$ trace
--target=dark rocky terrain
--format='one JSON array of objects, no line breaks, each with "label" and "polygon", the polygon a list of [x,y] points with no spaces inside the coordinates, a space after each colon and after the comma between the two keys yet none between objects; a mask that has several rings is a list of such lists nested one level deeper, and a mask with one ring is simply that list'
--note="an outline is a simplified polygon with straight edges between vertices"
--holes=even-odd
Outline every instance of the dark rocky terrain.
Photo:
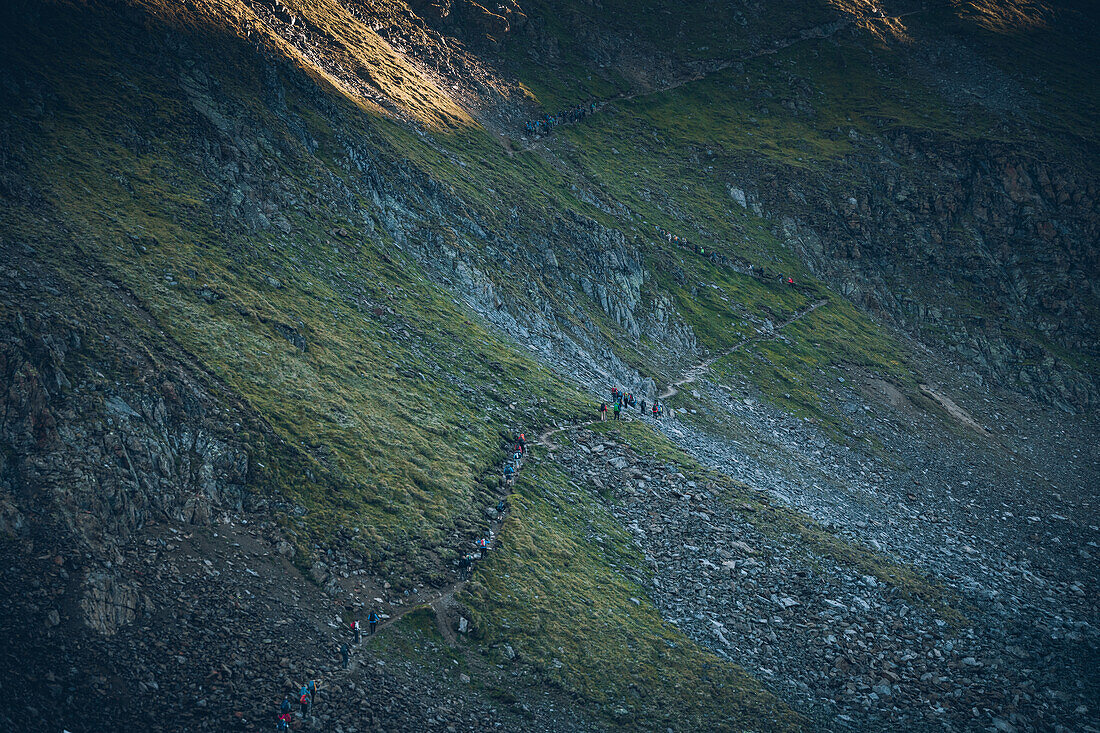
[{"label": "dark rocky terrain", "polygon": [[[0,8],[0,518],[3,723],[13,730],[262,730],[274,728],[279,702],[311,677],[322,685],[311,715],[293,717],[294,730],[863,730],[1098,731],[1100,428],[1096,8],[1082,2],[674,2],[275,0],[18,0]],[[615,386],[664,409],[601,423],[596,410]],[[342,666],[340,648],[372,610],[384,620]],[[501,476],[520,432],[531,446],[512,487]],[[462,561],[482,538],[492,545],[467,573]]]}]

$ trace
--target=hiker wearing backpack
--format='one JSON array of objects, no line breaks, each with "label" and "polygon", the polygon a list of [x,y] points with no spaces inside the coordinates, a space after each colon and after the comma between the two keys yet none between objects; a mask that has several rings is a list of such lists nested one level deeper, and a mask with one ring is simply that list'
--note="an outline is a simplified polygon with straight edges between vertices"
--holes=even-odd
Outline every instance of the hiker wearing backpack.
[{"label": "hiker wearing backpack", "polygon": [[370,627],[370,634],[373,635],[375,634],[377,624],[380,620],[380,617],[378,613],[373,610],[369,615],[368,620]]},{"label": "hiker wearing backpack", "polygon": [[286,696],[285,694],[284,699],[280,705],[280,714],[289,714],[292,710],[292,705],[287,694]]},{"label": "hiker wearing backpack", "polygon": [[640,415],[644,416],[646,411],[646,401],[643,397],[640,402],[640,406],[639,413]]},{"label": "hiker wearing backpack", "polygon": [[358,645],[361,643],[361,638],[362,634],[359,620],[357,619],[352,623],[352,627],[354,634],[355,644]]},{"label": "hiker wearing backpack", "polygon": [[284,732],[290,730],[291,717],[289,712],[285,712],[280,714],[277,721],[277,731]]},{"label": "hiker wearing backpack", "polygon": [[310,695],[311,701],[311,707],[315,705],[318,700],[317,696],[318,686],[318,682],[314,679],[307,680],[307,689]]},{"label": "hiker wearing backpack", "polygon": [[607,414],[608,410],[608,406],[606,402],[602,402],[600,409],[600,418],[601,422],[606,421]]},{"label": "hiker wearing backpack", "polygon": [[348,669],[350,656],[350,648],[347,642],[343,642],[340,648],[340,652],[342,659],[343,669]]},{"label": "hiker wearing backpack", "polygon": [[614,419],[619,421],[621,410],[621,404],[617,401],[614,406]]},{"label": "hiker wearing backpack", "polygon": [[308,715],[310,706],[312,701],[309,692],[308,688],[304,683],[299,692],[299,702],[303,719]]}]

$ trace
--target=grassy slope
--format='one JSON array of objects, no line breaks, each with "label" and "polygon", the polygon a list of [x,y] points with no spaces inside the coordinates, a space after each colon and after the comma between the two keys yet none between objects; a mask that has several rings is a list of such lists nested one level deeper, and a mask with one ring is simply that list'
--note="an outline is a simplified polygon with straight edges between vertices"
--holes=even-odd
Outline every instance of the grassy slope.
[{"label": "grassy slope", "polygon": [[[254,490],[305,510],[276,514],[295,534],[306,563],[314,543],[337,541],[361,555],[400,588],[403,581],[434,572],[436,552],[447,559],[449,533],[488,499],[482,472],[496,464],[499,430],[540,420],[567,420],[577,413],[579,396],[470,320],[389,245],[337,210],[286,211],[293,230],[288,236],[222,230],[205,203],[217,189],[184,153],[194,141],[196,121],[158,67],[120,60],[118,47],[98,36],[100,18],[85,17],[79,27],[51,26],[52,38],[27,36],[18,61],[47,88],[48,106],[38,118],[13,103],[8,123],[21,126],[21,139],[34,142],[24,155],[46,205],[38,216],[5,200],[2,219],[6,236],[23,236],[63,276],[76,283],[87,269],[105,270],[134,293],[162,329],[225,383],[274,429],[275,445],[245,432],[252,452]],[[739,670],[698,649],[660,619],[650,605],[636,612],[632,603],[626,627],[608,620],[586,636],[566,641],[571,668],[586,677],[579,687],[582,702],[605,714],[615,693],[598,691],[604,674],[584,657],[584,643],[609,651],[626,638],[648,650],[644,667],[625,675],[629,663],[616,652],[624,686],[638,682],[655,720],[707,720],[719,715],[789,727],[792,715]],[[303,191],[327,174],[344,175],[326,149],[333,127],[380,126],[389,140],[408,144],[405,134],[378,120],[339,119],[323,123],[321,114],[307,106],[298,110],[321,145],[317,156],[280,157],[276,174],[301,181]],[[289,137],[252,94],[262,85],[259,67],[230,42],[220,47],[222,92],[248,109],[250,127]],[[577,605],[600,589],[623,593],[632,586],[595,555],[578,558],[569,577],[549,588],[554,604]],[[544,504],[533,506],[528,531],[549,537],[571,535],[570,517],[558,516]],[[531,654],[551,643],[551,633],[531,634]],[[121,45],[144,42],[123,26],[114,38]],[[133,130],[143,139],[124,145],[119,130]],[[510,558],[531,573],[537,568],[521,553]],[[306,341],[302,351],[286,337],[286,328]],[[66,48],[66,65],[55,65],[59,46]],[[346,240],[328,234],[336,226],[348,230]],[[140,125],[132,118],[135,109],[148,111]],[[718,714],[711,695],[730,708]],[[288,94],[291,108],[307,102]],[[377,316],[374,304],[393,311]],[[522,397],[526,407],[508,408]]]},{"label": "grassy slope", "polygon": [[[204,204],[214,187],[187,159],[193,117],[163,73],[112,57],[94,22],[57,39],[27,38],[19,62],[39,70],[55,94],[46,117],[25,129],[47,199],[83,242],[80,253],[47,236],[59,270],[81,259],[104,264],[139,296],[170,334],[243,396],[301,458],[303,469],[272,469],[257,487],[308,509],[300,525],[302,547],[344,529],[359,529],[358,548],[390,576],[431,569],[427,551],[440,546],[486,494],[478,480],[495,459],[499,429],[578,414],[580,397],[473,322],[383,238],[317,202],[290,213],[291,235],[224,233]],[[543,211],[570,208],[639,236],[655,288],[672,295],[707,350],[726,348],[748,331],[752,317],[779,320],[827,290],[811,280],[762,220],[732,204],[724,181],[707,170],[708,147],[720,163],[796,167],[821,174],[850,151],[837,126],[871,126],[861,114],[944,128],[955,125],[915,87],[902,95],[867,68],[855,75],[824,47],[816,75],[818,116],[794,119],[757,94],[785,84],[772,59],[669,92],[633,100],[562,134],[564,167],[532,151],[505,157],[495,139],[468,127],[422,138],[382,119],[361,117],[345,106],[336,120],[291,90],[287,101],[321,145],[315,156],[305,153],[256,95],[264,77],[256,60],[226,41],[217,71],[260,129],[276,130],[295,155],[278,160],[279,172],[307,191],[329,176],[345,177],[333,130],[350,130],[429,172],[491,223],[524,234],[537,229]],[[509,640],[550,679],[626,725],[646,720],[694,727],[714,725],[717,707],[730,725],[790,726],[796,719],[736,669],[699,650],[661,621],[626,567],[643,565],[599,501],[571,488],[551,465],[525,475],[504,534],[505,550],[491,558],[467,596],[486,642]],[[897,344],[859,313],[838,301],[791,330],[795,348],[765,344],[730,361],[729,368],[753,361],[753,377],[767,394],[808,415],[820,407],[812,375],[825,365],[857,360],[906,380]],[[937,598],[925,581],[790,515],[776,521],[775,529],[928,599]],[[774,288],[662,243],[649,233],[654,222],[732,256],[798,275],[805,292]],[[622,78],[577,82],[526,62],[527,82],[549,105],[626,87]],[[633,213],[621,221],[579,201],[570,187],[575,183],[593,188]],[[119,141],[118,131],[139,113],[153,145],[139,153]],[[662,359],[644,348],[623,350],[632,362],[654,374]],[[547,405],[515,415],[507,406],[522,396],[546,398]],[[304,353],[282,336],[279,323],[306,338]],[[536,277],[521,269],[507,283],[517,292]],[[660,443],[652,434],[623,436],[642,449]],[[7,211],[5,229],[14,230],[23,211]],[[210,304],[198,295],[204,286],[224,296]],[[583,69],[583,59],[566,54],[565,68]],[[65,48],[67,65],[55,64],[57,48]],[[336,226],[349,231],[346,240],[328,234]],[[520,207],[519,225],[507,216],[512,206]],[[888,108],[873,99],[906,99]],[[671,460],[687,460],[662,444]],[[797,62],[800,49],[779,57]],[[375,304],[394,310],[374,316]]]},{"label": "grassy slope", "polygon": [[480,565],[462,600],[473,610],[480,637],[492,645],[510,644],[522,660],[535,664],[546,680],[594,704],[609,721],[627,728],[663,730],[671,725],[679,730],[785,730],[795,728],[799,719],[745,673],[705,652],[660,618],[643,588],[645,562],[627,534],[590,490],[572,484],[559,468],[545,461],[524,471],[511,500],[512,511],[501,533],[502,549]]},{"label": "grassy slope", "polygon": [[[785,730],[802,722],[736,668],[718,661],[663,622],[645,595],[650,570],[630,536],[611,516],[609,502],[592,487],[575,484],[555,465],[543,459],[523,471],[511,501],[512,510],[501,531],[499,548],[480,564],[461,598],[473,614],[477,637],[494,649],[493,655],[505,662],[504,645],[509,644],[522,662],[532,664],[546,681],[591,704],[609,722],[628,728],[694,730]],[[720,487],[721,496],[749,522],[812,566],[835,563],[853,573],[873,576],[909,600],[935,608],[942,617],[955,621],[963,618],[953,599],[935,582],[912,567],[888,560],[863,547],[851,545],[803,514],[768,502],[750,487],[702,467],[644,422],[596,423],[593,427],[639,452]],[[568,442],[568,433],[555,437],[556,442]]]},{"label": "grassy slope", "polygon": [[[488,499],[478,478],[495,464],[501,429],[575,414],[581,397],[471,320],[383,239],[354,224],[343,212],[316,205],[286,212],[294,227],[288,236],[222,230],[205,204],[215,188],[186,156],[197,124],[162,68],[125,63],[118,45],[95,38],[96,18],[87,18],[80,35],[31,39],[19,60],[48,84],[51,108],[29,140],[35,140],[33,179],[49,183],[40,191],[81,243],[80,253],[61,240],[44,249],[60,269],[91,261],[104,264],[143,301],[167,332],[245,398],[287,443],[309,456],[311,468],[305,475],[262,475],[263,488],[307,510],[299,525],[302,549],[342,528],[354,529],[369,560],[410,557],[419,572],[429,569],[419,551],[444,545],[454,525]],[[278,137],[273,146],[293,145],[284,129],[253,94],[263,87],[261,68],[239,48],[225,42],[218,76],[228,81],[221,93],[238,101],[242,118]],[[297,179],[304,191],[326,176],[348,173],[300,150],[266,174]],[[136,150],[122,143],[118,130],[136,128],[152,136]],[[128,122],[136,110],[149,110],[142,127]],[[65,46],[66,65],[56,64],[56,44]],[[306,340],[303,352],[286,337],[289,332]],[[349,232],[345,241],[328,233],[336,226]],[[222,296],[210,303],[201,296],[205,290]],[[350,113],[335,124],[356,125]],[[518,401],[525,405],[518,412],[507,407]]]}]

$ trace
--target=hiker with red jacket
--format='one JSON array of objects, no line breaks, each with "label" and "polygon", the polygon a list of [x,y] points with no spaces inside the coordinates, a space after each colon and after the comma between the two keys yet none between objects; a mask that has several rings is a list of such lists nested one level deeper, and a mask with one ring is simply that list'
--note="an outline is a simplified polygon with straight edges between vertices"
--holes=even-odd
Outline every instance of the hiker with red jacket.
[{"label": "hiker with red jacket", "polygon": [[301,707],[301,712],[303,719],[308,715],[310,706],[312,701],[308,688],[304,683],[299,692],[299,703]]}]

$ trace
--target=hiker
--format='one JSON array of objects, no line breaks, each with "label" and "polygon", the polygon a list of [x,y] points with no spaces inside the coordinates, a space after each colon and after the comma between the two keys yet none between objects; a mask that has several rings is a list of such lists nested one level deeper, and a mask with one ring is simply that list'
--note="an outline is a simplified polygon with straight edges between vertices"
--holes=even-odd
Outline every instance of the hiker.
[{"label": "hiker", "polygon": [[289,714],[293,708],[288,695],[285,694],[284,699],[280,705],[280,712],[283,714]]},{"label": "hiker", "polygon": [[307,686],[303,684],[299,692],[299,703],[301,707],[301,713],[303,718],[308,715],[311,700]]},{"label": "hiker", "polygon": [[617,401],[618,397],[619,391],[617,388],[613,387],[611,390],[612,401],[614,402]]},{"label": "hiker", "polygon": [[606,421],[608,406],[606,402],[601,403],[600,412],[600,418],[601,422]]},{"label": "hiker", "polygon": [[343,667],[344,669],[348,669],[349,664],[350,652],[350,648],[346,641],[341,646],[340,651],[342,659]]},{"label": "hiker", "polygon": [[355,644],[357,645],[361,644],[361,638],[362,634],[359,620],[357,619],[352,623],[353,633],[354,631]]},{"label": "hiker", "polygon": [[526,441],[525,434],[521,433],[519,436],[518,442],[524,452],[526,451]]},{"label": "hiker", "polygon": [[652,414],[654,418],[657,418],[659,414],[659,408],[658,401],[654,400],[652,407]]},{"label": "hiker", "polygon": [[614,420],[620,420],[621,406],[619,402],[616,402],[614,408]]},{"label": "hiker", "polygon": [[[314,679],[307,680],[307,686],[311,699],[311,708],[317,703],[318,682]],[[346,641],[344,646],[347,646]]]},{"label": "hiker", "polygon": [[795,284],[794,281],[792,277],[788,277],[786,281],[786,282],[788,286],[792,286]]},{"label": "hiker", "polygon": [[368,620],[370,627],[370,634],[373,635],[375,634],[377,623],[379,622],[380,618],[379,614],[373,610],[369,615]]},{"label": "hiker", "polygon": [[644,416],[644,415],[646,411],[646,401],[643,397],[641,401],[640,400],[640,405],[639,414]]},{"label": "hiker", "polygon": [[510,463],[505,466],[503,473],[505,484],[509,487],[514,482],[515,472],[514,466]]},{"label": "hiker", "polygon": [[506,500],[502,498],[498,502],[496,509],[498,514],[502,514],[508,509]]},{"label": "hiker", "polygon": [[291,718],[289,712],[285,712],[279,715],[277,723],[277,731],[289,731]]},{"label": "hiker", "polygon": [[485,538],[481,538],[477,540],[476,545],[479,551],[480,559],[484,559],[487,554],[489,550],[491,545],[490,541]]}]

